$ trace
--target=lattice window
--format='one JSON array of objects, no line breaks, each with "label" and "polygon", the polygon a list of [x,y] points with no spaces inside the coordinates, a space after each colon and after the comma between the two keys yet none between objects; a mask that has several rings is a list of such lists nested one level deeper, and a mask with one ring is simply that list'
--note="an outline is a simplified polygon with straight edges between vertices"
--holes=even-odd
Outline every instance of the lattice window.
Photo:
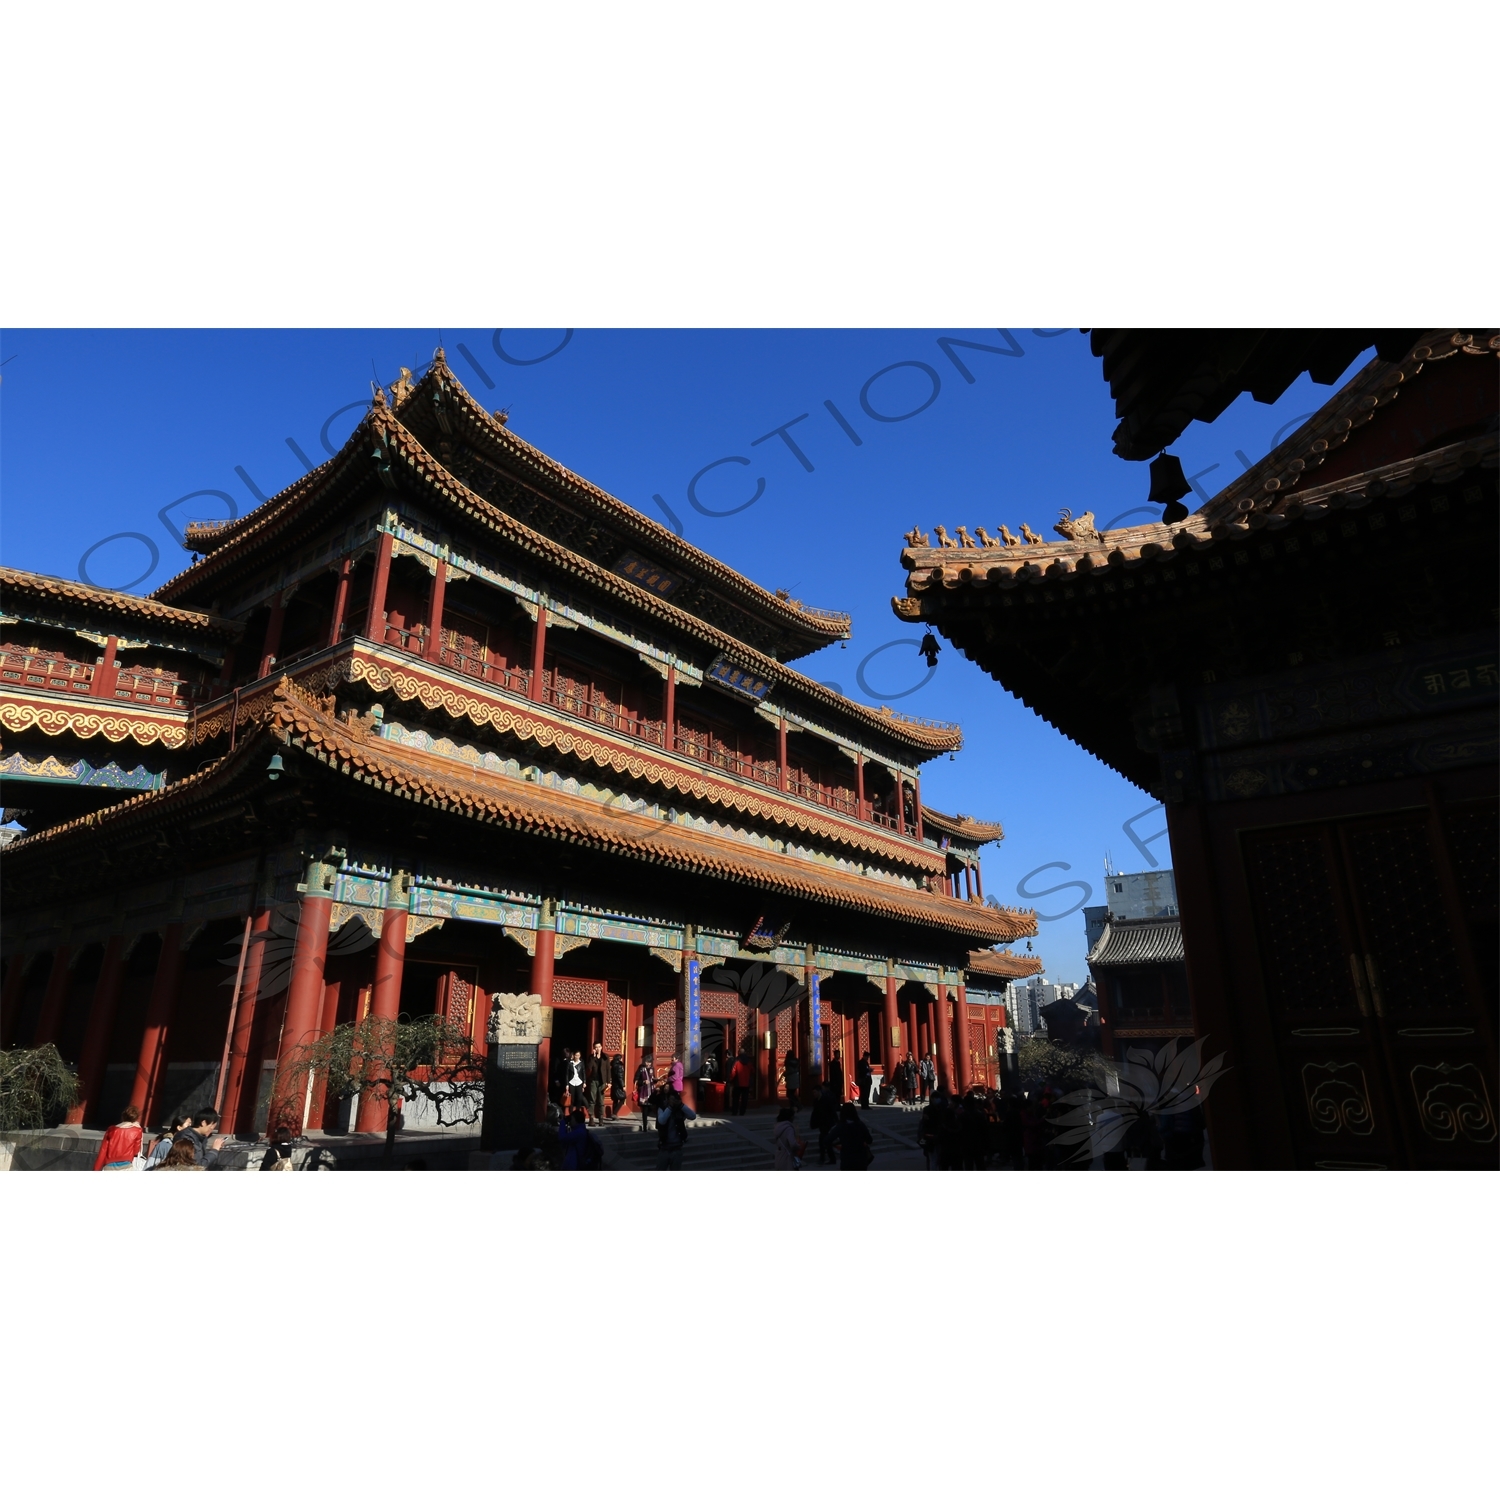
[{"label": "lattice window", "polygon": [[625,1048],[622,1036],[626,1023],[625,1018],[625,998],[611,991],[606,996],[603,1040],[606,1053],[624,1052]]},{"label": "lattice window", "polygon": [[1380,985],[1387,1009],[1416,1010],[1452,1007],[1460,998],[1462,979],[1447,907],[1442,895],[1426,822],[1400,821],[1361,827],[1350,832],[1347,839],[1353,875],[1371,945],[1378,965]]},{"label": "lattice window", "polygon": [[677,1004],[674,999],[658,1003],[655,1009],[653,1027],[654,1055],[659,1059],[675,1056],[677,1045]]},{"label": "lattice window", "polygon": [[449,976],[446,1016],[451,1025],[462,1028],[467,1034],[472,1034],[473,1026],[474,985],[456,973]]},{"label": "lattice window", "polygon": [[606,1007],[607,981],[574,977],[556,976],[553,982],[553,1002],[555,1006],[600,1009]]},{"label": "lattice window", "polygon": [[1355,1002],[1347,952],[1339,924],[1327,847],[1319,831],[1295,836],[1262,836],[1247,841],[1246,858],[1258,905],[1258,932],[1265,961],[1266,979],[1273,1001],[1285,1010],[1354,1009]]}]

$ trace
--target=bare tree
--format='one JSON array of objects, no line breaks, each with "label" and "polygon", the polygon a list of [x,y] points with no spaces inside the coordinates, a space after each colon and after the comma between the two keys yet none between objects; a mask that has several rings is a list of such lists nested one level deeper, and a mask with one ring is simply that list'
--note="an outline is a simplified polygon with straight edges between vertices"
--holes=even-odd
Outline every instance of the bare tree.
[{"label": "bare tree", "polygon": [[323,1075],[325,1096],[348,1098],[357,1094],[386,1102],[386,1136],[381,1168],[391,1170],[403,1107],[421,1099],[433,1104],[440,1127],[477,1123],[482,1112],[484,1092],[484,1061],[473,1049],[467,1032],[435,1014],[411,1020],[394,1020],[371,1016],[360,1022],[343,1024],[302,1050],[290,1067],[298,1074]]},{"label": "bare tree", "polygon": [[0,1052],[0,1131],[42,1130],[60,1121],[68,1109],[77,1102],[79,1086],[75,1075],[51,1043],[35,1049],[16,1049]]}]

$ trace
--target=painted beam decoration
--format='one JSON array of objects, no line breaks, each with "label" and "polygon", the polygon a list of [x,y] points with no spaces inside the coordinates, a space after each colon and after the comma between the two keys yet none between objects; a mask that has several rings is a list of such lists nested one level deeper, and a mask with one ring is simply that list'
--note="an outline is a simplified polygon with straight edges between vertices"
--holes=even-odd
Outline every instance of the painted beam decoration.
[{"label": "painted beam decoration", "polygon": [[680,587],[682,579],[639,557],[632,552],[625,552],[616,563],[616,571],[660,598],[668,598]]},{"label": "painted beam decoration", "polygon": [[67,763],[52,755],[40,756],[19,750],[0,761],[0,775],[8,779],[102,787],[123,790],[154,791],[165,785],[166,771],[153,771],[142,765],[123,767],[113,760],[96,764],[82,758]]},{"label": "painted beam decoration", "polygon": [[738,666],[721,654],[714,661],[705,674],[705,681],[713,683],[737,695],[758,703],[764,699],[770,688],[769,681],[748,669]]}]

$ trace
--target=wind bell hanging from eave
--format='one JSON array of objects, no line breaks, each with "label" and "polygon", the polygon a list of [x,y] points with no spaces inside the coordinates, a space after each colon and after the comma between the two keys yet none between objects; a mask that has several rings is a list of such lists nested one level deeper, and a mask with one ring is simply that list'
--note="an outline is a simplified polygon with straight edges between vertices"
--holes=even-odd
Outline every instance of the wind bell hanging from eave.
[{"label": "wind bell hanging from eave", "polygon": [[1180,459],[1163,451],[1150,465],[1151,486],[1147,504],[1165,506],[1162,519],[1165,524],[1176,524],[1187,519],[1190,512],[1180,501],[1192,491],[1184,475]]}]

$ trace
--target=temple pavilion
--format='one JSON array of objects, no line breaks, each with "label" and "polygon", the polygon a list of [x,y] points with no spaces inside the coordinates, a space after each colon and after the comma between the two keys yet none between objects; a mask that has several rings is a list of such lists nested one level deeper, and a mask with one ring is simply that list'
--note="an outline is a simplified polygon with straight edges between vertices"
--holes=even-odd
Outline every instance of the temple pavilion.
[{"label": "temple pavilion", "polygon": [[492,994],[533,993],[552,1014],[536,1060],[544,1086],[555,1053],[600,1042],[627,1065],[681,1056],[691,1081],[707,1057],[754,1051],[763,1102],[783,1096],[788,1053],[809,1089],[839,1053],[847,1078],[862,1053],[887,1070],[913,1050],[932,1053],[951,1088],[997,1080],[1005,978],[1040,966],[1003,948],[1036,932],[1034,915],[984,900],[977,854],[1001,829],[923,807],[921,767],[962,745],[960,729],[854,703],[794,669],[794,661],[850,634],[849,618],[762,588],[544,455],[470,397],[439,352],[424,376],[382,390],[339,454],[242,518],[187,527],[192,564],[147,598],[4,569],[0,698],[5,806],[27,829],[3,855],[3,1045],[57,1044],[82,1079],[74,1122],[107,1123],[128,1098],[153,1122],[184,1103],[217,1103],[233,1127],[380,1128],[382,1120],[276,1086],[305,1042],[363,1015],[445,1015],[483,1050]]},{"label": "temple pavilion", "polygon": [[[991,516],[907,534],[897,615],[940,633],[1051,724],[1166,805],[1193,1032],[1227,1067],[1204,1104],[1216,1167],[1381,1168],[1496,1167],[1499,839],[1497,835],[1497,434],[1500,340],[1493,329],[1447,330],[1095,330],[1091,338],[1116,401],[1115,453],[1153,464],[1153,498],[1169,504],[1160,521],[1100,533],[1086,495],[1036,495],[1036,507],[1062,511],[1050,540],[1007,516],[1028,543],[986,545]],[[1276,448],[1191,514],[1174,503],[1190,490],[1165,449],[1196,418],[1210,421],[1242,393],[1272,402],[1304,371],[1326,384],[1369,348],[1375,355]],[[1165,934],[1116,934],[1096,951],[1129,972],[1170,959]],[[1128,1020],[1108,983],[1099,1002],[1106,1027]],[[1157,1025],[1182,1024],[1170,1002]]]}]

